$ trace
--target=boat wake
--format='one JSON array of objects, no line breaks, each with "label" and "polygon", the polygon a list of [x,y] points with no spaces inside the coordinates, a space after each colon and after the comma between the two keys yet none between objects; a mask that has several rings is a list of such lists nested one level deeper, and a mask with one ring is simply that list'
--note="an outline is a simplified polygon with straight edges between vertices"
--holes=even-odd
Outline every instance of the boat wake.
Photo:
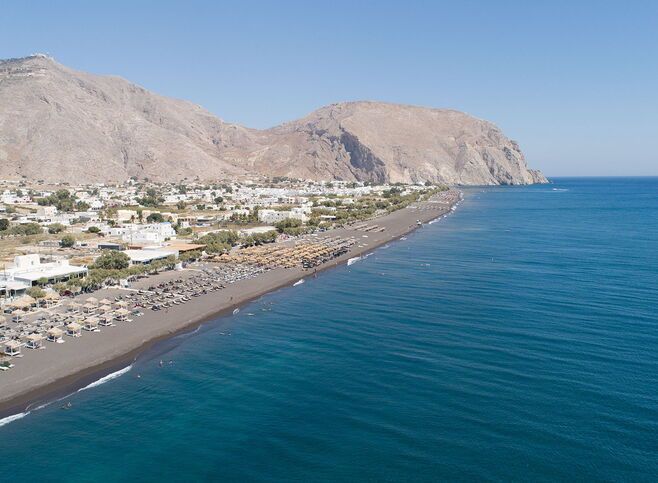
[{"label": "boat wake", "polygon": [[113,373],[107,375],[101,378],[78,390],[77,392],[81,392],[85,390],[100,386],[101,385],[114,379],[115,379],[128,372],[132,369],[132,364],[122,369]]}]

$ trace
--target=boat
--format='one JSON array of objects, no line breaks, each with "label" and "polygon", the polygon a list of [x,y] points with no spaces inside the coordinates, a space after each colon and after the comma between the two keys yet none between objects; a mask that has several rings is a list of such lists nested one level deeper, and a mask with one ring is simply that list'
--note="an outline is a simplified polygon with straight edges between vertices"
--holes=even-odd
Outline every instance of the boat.
[{"label": "boat", "polygon": [[302,284],[304,283],[304,279],[300,279],[300,280],[294,283],[293,286],[297,286]]},{"label": "boat", "polygon": [[347,264],[347,266],[349,266],[355,263],[362,258],[359,256],[357,257],[355,257],[348,259]]}]

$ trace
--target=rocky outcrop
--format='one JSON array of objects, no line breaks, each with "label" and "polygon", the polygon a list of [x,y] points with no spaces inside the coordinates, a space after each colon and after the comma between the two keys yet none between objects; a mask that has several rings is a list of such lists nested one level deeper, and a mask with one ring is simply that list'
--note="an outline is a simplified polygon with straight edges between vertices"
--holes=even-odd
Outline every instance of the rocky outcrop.
[{"label": "rocky outcrop", "polygon": [[161,97],[120,78],[99,76],[73,71],[42,55],[0,61],[0,178],[26,178],[60,182],[64,181],[93,182],[122,181],[132,176],[154,180],[217,179],[252,173],[289,176],[297,178],[405,182],[433,181],[454,184],[524,184],[547,182],[540,172],[529,169],[518,145],[509,139],[493,124],[456,111],[374,102],[358,102],[335,104],[319,109],[305,118],[267,130],[260,131],[225,122],[193,103]]}]

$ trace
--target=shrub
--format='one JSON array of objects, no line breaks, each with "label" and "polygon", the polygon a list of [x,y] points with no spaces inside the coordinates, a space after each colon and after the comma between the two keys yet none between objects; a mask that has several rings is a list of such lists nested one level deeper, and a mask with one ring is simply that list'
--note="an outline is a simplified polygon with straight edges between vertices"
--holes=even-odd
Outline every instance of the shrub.
[{"label": "shrub", "polygon": [[74,238],[70,235],[65,235],[60,241],[60,246],[66,248],[72,247],[75,243],[75,238]]},{"label": "shrub", "polygon": [[48,232],[51,234],[57,234],[63,232],[67,228],[63,225],[59,223],[54,223],[48,226]]},{"label": "shrub", "polygon": [[45,291],[38,287],[31,287],[26,290],[26,294],[35,299],[43,298],[45,295]]}]

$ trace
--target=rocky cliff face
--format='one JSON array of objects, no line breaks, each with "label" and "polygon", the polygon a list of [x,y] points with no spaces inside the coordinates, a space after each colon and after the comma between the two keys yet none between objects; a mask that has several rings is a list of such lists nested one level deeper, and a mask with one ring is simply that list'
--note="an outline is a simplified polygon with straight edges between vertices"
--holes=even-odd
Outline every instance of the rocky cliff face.
[{"label": "rocky cliff face", "polygon": [[254,130],[225,122],[192,103],[161,97],[119,78],[98,76],[73,71],[44,56],[38,56],[0,61],[0,178],[26,178],[76,182],[122,181],[131,176],[162,181],[200,178],[209,180],[251,173],[292,176],[297,178],[412,182],[433,181],[455,184],[526,184],[546,181],[541,173],[529,169],[517,144],[507,138],[492,124],[455,111],[371,102],[335,104],[318,110],[303,119],[263,131]]}]

